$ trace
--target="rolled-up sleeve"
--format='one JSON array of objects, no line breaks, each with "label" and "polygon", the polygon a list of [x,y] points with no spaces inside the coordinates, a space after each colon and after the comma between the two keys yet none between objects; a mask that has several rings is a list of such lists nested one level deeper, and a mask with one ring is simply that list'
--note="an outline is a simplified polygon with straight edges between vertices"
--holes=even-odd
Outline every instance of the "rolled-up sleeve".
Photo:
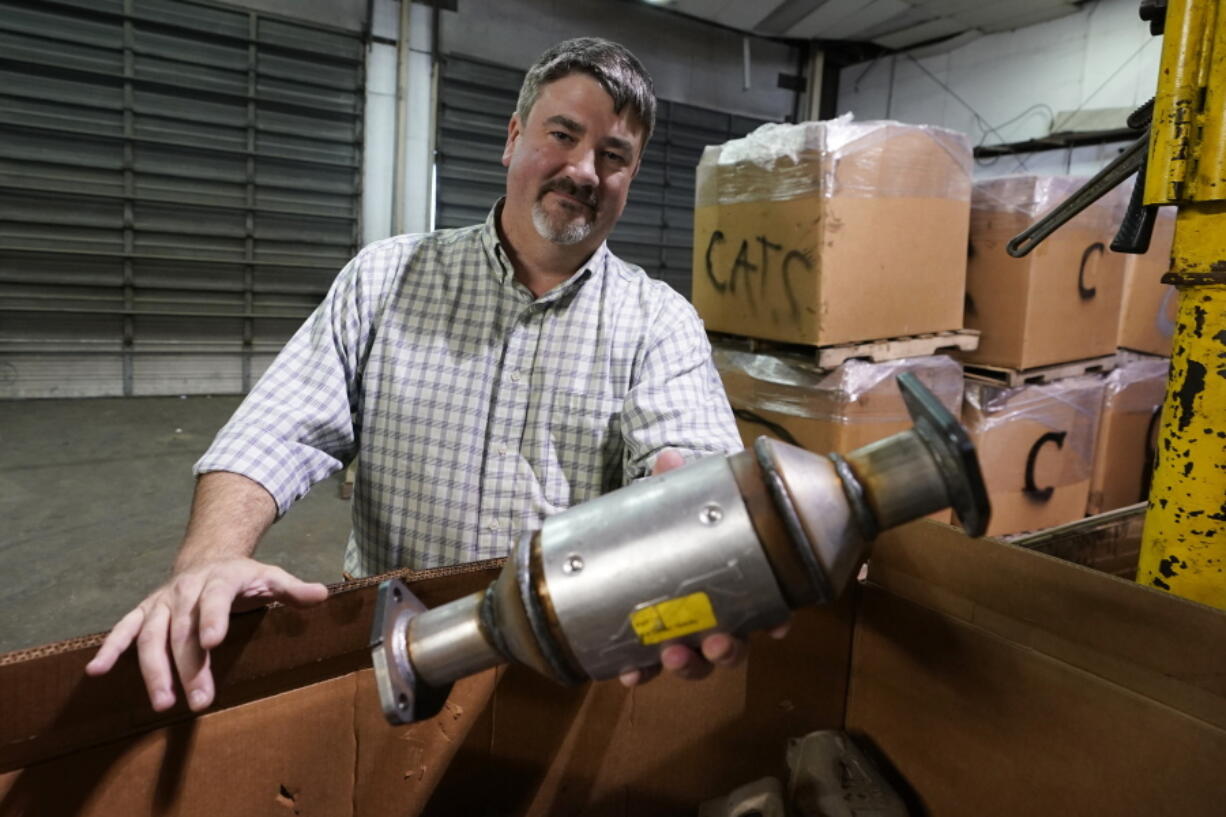
[{"label": "rolled-up sleeve", "polygon": [[378,293],[384,275],[367,273],[373,261],[392,262],[387,253],[366,249],[350,262],[337,277],[323,301],[289,341],[192,470],[198,475],[216,470],[241,474],[261,484],[275,499],[279,517],[315,483],[343,468],[356,451],[355,417],[363,359]]},{"label": "rolled-up sleeve", "polygon": [[692,306],[679,295],[662,283],[658,285],[662,303],[635,368],[636,376],[623,404],[622,431],[625,444],[624,482],[649,476],[659,454],[666,449],[676,449],[688,462],[707,456],[737,452],[742,445],[722,383],[713,362],[711,349],[702,324]]}]

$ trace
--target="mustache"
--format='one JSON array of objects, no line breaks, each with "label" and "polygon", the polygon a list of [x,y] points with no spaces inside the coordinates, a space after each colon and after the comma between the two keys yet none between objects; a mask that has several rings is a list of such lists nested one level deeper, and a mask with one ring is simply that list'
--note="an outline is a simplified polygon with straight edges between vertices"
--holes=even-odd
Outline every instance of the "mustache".
[{"label": "mustache", "polygon": [[541,189],[537,199],[543,198],[546,193],[555,191],[563,193],[576,199],[590,208],[594,213],[597,209],[597,203],[594,186],[588,185],[579,186],[567,177],[559,177],[545,184]]}]

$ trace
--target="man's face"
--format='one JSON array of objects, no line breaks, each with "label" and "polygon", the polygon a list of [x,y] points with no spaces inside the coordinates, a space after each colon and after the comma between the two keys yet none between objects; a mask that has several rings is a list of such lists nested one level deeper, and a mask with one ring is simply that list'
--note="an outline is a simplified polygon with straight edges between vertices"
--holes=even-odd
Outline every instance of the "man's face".
[{"label": "man's face", "polygon": [[502,160],[507,169],[507,206],[513,219],[530,217],[535,232],[544,239],[562,245],[584,244],[594,248],[608,236],[624,209],[629,186],[637,172],[641,157],[643,129],[628,107],[615,114],[611,97],[592,76],[577,72],[543,86],[526,122],[513,115]]}]

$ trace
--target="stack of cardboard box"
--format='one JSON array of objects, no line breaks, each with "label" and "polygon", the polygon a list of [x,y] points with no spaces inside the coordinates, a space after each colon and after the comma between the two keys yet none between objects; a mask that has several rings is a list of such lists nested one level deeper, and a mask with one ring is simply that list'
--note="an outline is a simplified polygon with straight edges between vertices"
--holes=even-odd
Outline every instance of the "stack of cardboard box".
[{"label": "stack of cardboard box", "polygon": [[1117,344],[1119,348],[1150,355],[1169,357],[1172,351],[1172,340],[1175,324],[1177,303],[1175,286],[1161,283],[1162,276],[1169,269],[1175,222],[1175,209],[1170,207],[1159,208],[1149,251],[1142,255],[1128,255],[1124,257],[1123,280],[1123,294]]},{"label": "stack of cardboard box", "polygon": [[[814,348],[961,330],[970,191],[971,152],[965,136],[945,129],[889,122],[854,122],[847,116],[834,121],[764,126],[750,136],[705,149],[697,174],[692,301],[714,337],[717,362],[747,443],[764,433],[819,451],[848,451],[910,427],[893,375],[915,370],[956,413],[961,391],[959,364],[944,356],[930,354],[893,361],[891,352],[874,351],[877,363],[855,359],[827,371],[815,366]],[[897,354],[917,354],[914,346]]]},{"label": "stack of cardboard box", "polygon": [[1009,240],[1076,191],[1086,180],[1073,177],[1013,176],[977,182],[973,193],[966,301],[966,324],[981,331],[979,349],[962,354],[969,375],[964,420],[978,446],[995,514],[990,533],[1005,534],[1054,526],[1140,500],[1148,461],[1144,433],[1162,399],[1166,360],[1129,355],[1125,369],[1106,375],[1122,362],[1117,346],[1160,355],[1170,348],[1170,322],[1163,320],[1169,301],[1159,280],[1168,260],[1174,218],[1161,215],[1149,253],[1141,256],[1115,254],[1109,249],[1128,191],[1121,190],[1100,200],[1045,240],[1026,258],[1012,259],[1004,249]]},{"label": "stack of cardboard box", "polygon": [[1156,462],[1156,431],[1167,384],[1177,304],[1175,287],[1161,282],[1162,275],[1169,269],[1175,222],[1175,208],[1160,208],[1148,253],[1124,256],[1123,295],[1117,344],[1119,348],[1117,368],[1107,378],[1102,415],[1087,513],[1093,515],[1145,500],[1148,494],[1149,479]]},{"label": "stack of cardboard box", "polygon": [[1138,355],[1122,352],[1119,366],[1105,378],[1104,397],[1087,508],[1087,513],[1092,515],[1144,501],[1148,494],[1149,478],[1156,461],[1156,435],[1161,407],[1167,383],[1169,358]]}]

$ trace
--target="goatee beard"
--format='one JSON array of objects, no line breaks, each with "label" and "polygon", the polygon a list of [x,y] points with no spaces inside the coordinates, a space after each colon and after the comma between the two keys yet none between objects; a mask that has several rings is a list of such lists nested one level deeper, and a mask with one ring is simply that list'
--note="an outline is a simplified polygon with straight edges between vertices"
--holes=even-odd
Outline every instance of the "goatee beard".
[{"label": "goatee beard", "polygon": [[[564,215],[560,216],[563,220],[560,226],[554,223],[555,218],[546,210],[542,203],[546,194],[555,191],[570,197],[587,206],[591,210],[593,221],[597,210],[593,187],[587,186],[580,187],[568,177],[564,176],[553,179],[543,186],[532,208],[532,218],[533,224],[539,235],[544,239],[563,246],[570,246],[586,240],[592,233],[593,223],[580,217],[568,218]],[[567,212],[572,208],[564,206],[563,213]]]},{"label": "goatee beard", "polygon": [[556,225],[552,218],[539,200],[532,206],[532,220],[534,227],[540,236],[544,239],[563,246],[571,246],[582,242],[589,237],[594,226],[589,222],[580,218],[566,220],[560,225]]}]

